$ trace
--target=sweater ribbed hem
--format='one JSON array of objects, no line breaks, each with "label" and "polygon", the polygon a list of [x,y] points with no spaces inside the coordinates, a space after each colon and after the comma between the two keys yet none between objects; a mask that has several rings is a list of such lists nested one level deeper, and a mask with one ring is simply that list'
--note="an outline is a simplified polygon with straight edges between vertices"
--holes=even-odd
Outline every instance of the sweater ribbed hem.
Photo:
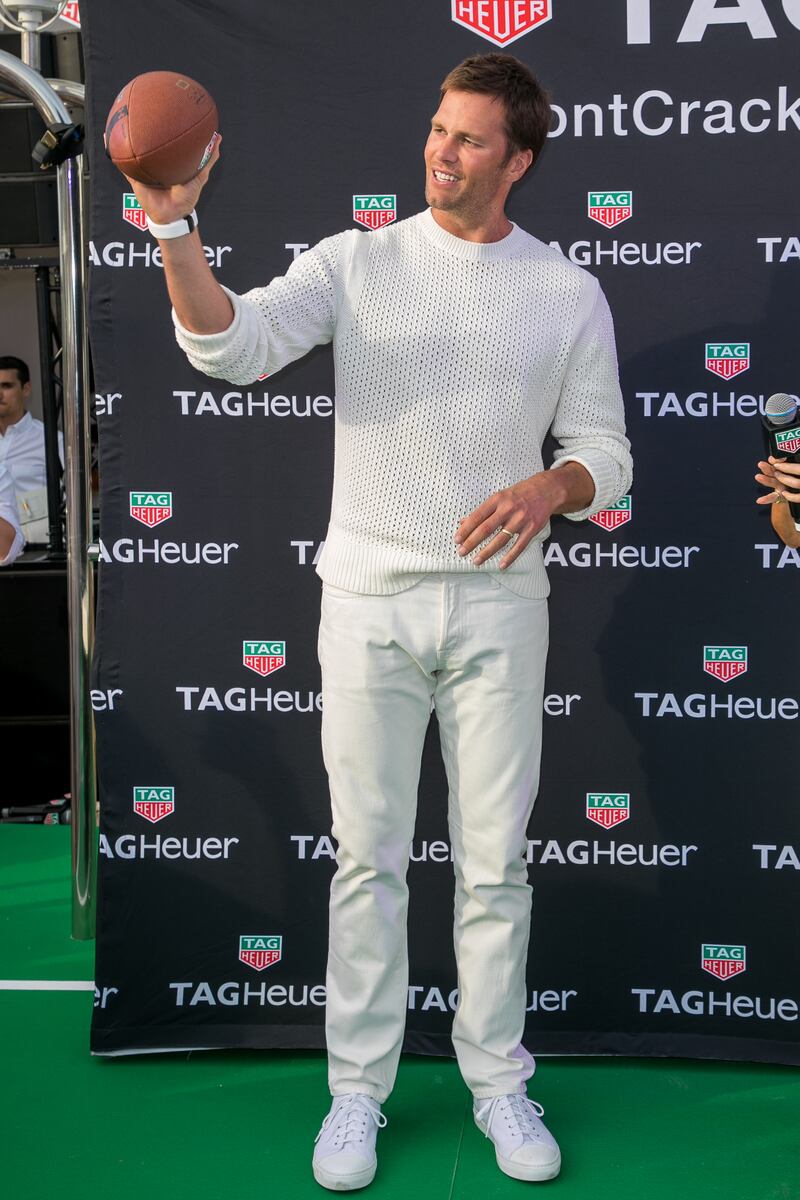
[{"label": "sweater ribbed hem", "polygon": [[335,587],[365,595],[390,595],[399,593],[427,575],[445,573],[464,575],[478,571],[491,574],[512,592],[529,599],[542,599],[549,595],[550,587],[544,563],[541,542],[530,543],[525,552],[526,565],[524,570],[501,570],[475,566],[470,562],[453,556],[437,559],[373,543],[360,542],[339,531],[329,529],[316,571],[323,581]]}]

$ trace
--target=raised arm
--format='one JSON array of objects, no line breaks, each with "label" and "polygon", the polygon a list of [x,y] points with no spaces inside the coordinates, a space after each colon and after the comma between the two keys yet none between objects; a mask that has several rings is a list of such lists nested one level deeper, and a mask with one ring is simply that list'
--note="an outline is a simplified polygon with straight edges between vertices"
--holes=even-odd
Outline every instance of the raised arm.
[{"label": "raised arm", "polygon": [[[158,237],[169,295],[180,324],[193,333],[205,335],[223,332],[232,324],[234,313],[231,300],[215,278],[207,262],[197,227],[191,233],[187,222],[185,236]],[[159,226],[169,226],[186,218],[193,212],[211,171],[219,156],[219,141],[207,166],[188,184],[174,186],[168,189],[152,188],[129,178],[129,184],[151,222]]]}]

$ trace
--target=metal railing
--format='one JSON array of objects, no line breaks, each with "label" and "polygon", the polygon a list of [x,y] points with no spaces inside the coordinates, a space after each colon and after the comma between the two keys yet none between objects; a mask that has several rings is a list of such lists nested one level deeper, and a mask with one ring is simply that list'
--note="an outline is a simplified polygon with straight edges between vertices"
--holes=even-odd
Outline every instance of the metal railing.
[{"label": "metal railing", "polygon": [[[72,824],[72,937],[83,940],[94,938],[96,891],[96,776],[94,727],[90,693],[90,677],[94,638],[94,577],[88,554],[92,532],[89,434],[88,351],[86,309],[84,215],[84,185],[81,156],[61,163],[56,169],[59,224],[59,263],[61,284],[62,372],[64,425],[69,633]],[[0,50],[0,82],[12,95],[8,103],[17,107],[19,96],[33,104],[46,125],[69,124],[70,119],[65,103],[83,104],[83,85],[71,81],[45,80],[36,70],[6,52]]]}]

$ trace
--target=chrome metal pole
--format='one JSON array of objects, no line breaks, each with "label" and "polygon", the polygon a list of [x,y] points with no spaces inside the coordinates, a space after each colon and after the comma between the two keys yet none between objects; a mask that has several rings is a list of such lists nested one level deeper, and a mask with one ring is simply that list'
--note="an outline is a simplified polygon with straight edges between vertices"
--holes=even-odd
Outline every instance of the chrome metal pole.
[{"label": "chrome metal pole", "polygon": [[72,937],[85,941],[94,937],[96,892],[96,764],[94,724],[90,693],[92,657],[94,646],[94,568],[87,555],[92,536],[91,480],[85,268],[81,222],[83,199],[82,157],[68,160],[58,168],[59,232],[61,267],[62,366],[64,405],[65,443],[73,449],[66,454],[68,604],[70,631],[72,828],[73,872]]},{"label": "chrome metal pole", "polygon": [[38,72],[41,70],[41,57],[40,36],[37,31],[26,30],[21,31],[21,57],[24,64]]},{"label": "chrome metal pole", "polygon": [[[94,580],[87,553],[91,535],[91,511],[85,267],[81,214],[83,193],[82,158],[67,160],[56,169],[59,216],[59,260],[61,281],[62,369],[66,469],[68,606],[70,631],[70,681],[72,824],[72,934],[75,939],[87,940],[94,936],[96,892],[96,781],[94,728],[90,697],[90,675],[94,636]],[[47,124],[70,122],[66,107],[52,87],[35,71],[7,52],[0,51],[0,83],[8,84],[31,101]]]},{"label": "chrome metal pole", "polygon": [[54,90],[42,77],[38,72],[28,67],[19,59],[5,51],[0,51],[0,82],[9,84],[13,92],[21,94],[32,102],[48,124],[68,121],[66,109]]},{"label": "chrome metal pole", "polygon": [[84,85],[76,81],[53,78],[46,81],[56,94],[68,105],[83,108],[85,103],[85,92]]},{"label": "chrome metal pole", "polygon": [[[46,81],[59,98],[65,101],[68,106],[84,108],[85,92],[84,85],[76,81],[51,78]],[[0,103],[12,107],[27,107],[32,101],[20,101],[20,89],[14,88],[10,93],[0,93]],[[20,104],[14,104],[18,99]]]}]

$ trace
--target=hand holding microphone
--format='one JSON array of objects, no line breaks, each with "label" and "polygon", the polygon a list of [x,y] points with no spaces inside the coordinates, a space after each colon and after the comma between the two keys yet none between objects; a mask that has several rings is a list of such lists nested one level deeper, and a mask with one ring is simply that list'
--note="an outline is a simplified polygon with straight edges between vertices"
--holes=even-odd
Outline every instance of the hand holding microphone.
[{"label": "hand holding microphone", "polygon": [[759,484],[769,489],[769,493],[756,499],[758,504],[772,506],[772,525],[787,545],[795,546],[800,545],[800,427],[800,411],[795,400],[784,392],[768,397],[762,418],[768,457],[758,463],[759,473],[754,477]]},{"label": "hand holding microphone", "polygon": [[789,502],[794,508],[800,505],[800,464],[770,457],[768,461],[758,461],[760,474],[755,475],[757,482],[771,489],[771,493],[756,499],[759,505]]}]

